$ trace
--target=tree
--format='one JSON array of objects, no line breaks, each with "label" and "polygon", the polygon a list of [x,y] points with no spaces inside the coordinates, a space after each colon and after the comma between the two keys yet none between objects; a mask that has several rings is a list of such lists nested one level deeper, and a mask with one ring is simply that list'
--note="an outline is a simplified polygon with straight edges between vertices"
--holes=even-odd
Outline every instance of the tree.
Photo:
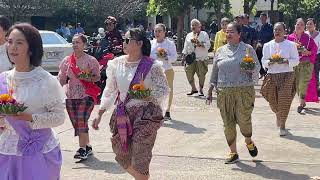
[{"label": "tree", "polygon": [[226,17],[232,18],[231,10],[231,5],[229,0],[207,0],[205,4],[205,7],[208,8],[213,8],[214,10],[214,12],[218,22],[220,22],[221,18]]},{"label": "tree", "polygon": [[294,24],[296,19],[300,17],[304,18],[313,17],[319,17],[320,13],[319,11],[320,5],[320,1],[318,0],[303,0],[299,1],[293,0],[289,0],[283,1],[283,0],[278,2],[279,11],[283,13],[285,20],[290,27],[293,27]]},{"label": "tree", "polygon": [[11,17],[13,22],[19,20],[23,17],[25,17],[35,15],[40,15],[47,14],[48,10],[49,12],[55,4],[57,0],[45,0],[47,1],[39,0],[0,0],[0,11],[2,14],[6,14],[7,16]]},{"label": "tree", "polygon": [[249,14],[250,15],[257,1],[258,0],[244,0],[243,3],[244,13]]}]

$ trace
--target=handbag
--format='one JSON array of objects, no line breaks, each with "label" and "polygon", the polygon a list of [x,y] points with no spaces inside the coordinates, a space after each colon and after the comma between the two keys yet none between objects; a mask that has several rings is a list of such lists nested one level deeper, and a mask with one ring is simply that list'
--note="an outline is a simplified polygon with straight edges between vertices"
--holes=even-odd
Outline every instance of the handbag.
[{"label": "handbag", "polygon": [[185,61],[187,65],[189,65],[193,63],[195,61],[196,57],[195,52],[193,52],[191,53],[186,55],[185,57]]}]

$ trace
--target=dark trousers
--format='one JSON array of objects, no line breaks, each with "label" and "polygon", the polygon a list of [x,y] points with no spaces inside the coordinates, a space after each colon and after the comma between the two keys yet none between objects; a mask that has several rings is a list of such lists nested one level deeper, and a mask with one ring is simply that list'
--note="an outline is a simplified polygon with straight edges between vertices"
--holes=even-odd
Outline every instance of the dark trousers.
[{"label": "dark trousers", "polygon": [[262,54],[263,46],[261,43],[259,43],[256,48],[256,52],[259,62],[261,66],[261,67],[259,72],[261,76],[263,76],[267,74],[267,71],[263,68],[262,64],[262,60],[263,52]]}]

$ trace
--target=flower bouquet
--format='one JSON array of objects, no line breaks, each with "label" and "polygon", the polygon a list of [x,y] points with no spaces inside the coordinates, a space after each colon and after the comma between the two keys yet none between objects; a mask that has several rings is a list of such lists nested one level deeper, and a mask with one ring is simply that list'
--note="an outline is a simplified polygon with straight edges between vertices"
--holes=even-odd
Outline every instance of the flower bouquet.
[{"label": "flower bouquet", "polygon": [[166,50],[163,48],[159,47],[158,49],[157,47],[157,56],[160,58],[165,59],[166,58],[168,54]]},{"label": "flower bouquet", "polygon": [[249,55],[249,49],[246,50],[246,54],[245,56],[240,64],[240,68],[243,70],[248,71],[252,71],[255,67],[255,62],[253,58]]},{"label": "flower bouquet", "polygon": [[11,96],[13,95],[7,94],[1,94],[0,97],[0,114],[11,115],[15,115],[19,112],[22,112],[26,110],[28,108],[23,104],[19,103]]},{"label": "flower bouquet", "polygon": [[88,79],[92,77],[93,76],[90,70],[88,69],[81,71],[79,75],[78,76],[79,78],[84,79]]},{"label": "flower bouquet", "polygon": [[297,49],[299,53],[303,53],[307,51],[307,49],[299,42],[294,43],[296,44]]},{"label": "flower bouquet", "polygon": [[272,64],[277,63],[278,64],[282,64],[288,62],[288,60],[282,57],[281,56],[279,53],[276,53],[272,55],[271,58],[269,58],[270,63]]},{"label": "flower bouquet", "polygon": [[193,44],[198,45],[199,43],[199,41],[197,37],[196,36],[192,38],[191,41]]},{"label": "flower bouquet", "polygon": [[139,84],[136,84],[131,87],[133,88],[129,90],[129,95],[134,99],[144,99],[150,97],[151,93],[151,90],[149,89],[145,89],[144,82],[142,79]]}]

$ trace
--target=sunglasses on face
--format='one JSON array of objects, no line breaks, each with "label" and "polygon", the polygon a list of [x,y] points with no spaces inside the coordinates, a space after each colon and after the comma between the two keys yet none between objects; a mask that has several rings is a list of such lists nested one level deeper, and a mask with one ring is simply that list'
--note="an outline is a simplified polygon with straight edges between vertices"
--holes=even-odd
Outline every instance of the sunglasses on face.
[{"label": "sunglasses on face", "polygon": [[130,40],[137,40],[133,38],[125,38],[124,41],[126,44],[129,44]]}]

